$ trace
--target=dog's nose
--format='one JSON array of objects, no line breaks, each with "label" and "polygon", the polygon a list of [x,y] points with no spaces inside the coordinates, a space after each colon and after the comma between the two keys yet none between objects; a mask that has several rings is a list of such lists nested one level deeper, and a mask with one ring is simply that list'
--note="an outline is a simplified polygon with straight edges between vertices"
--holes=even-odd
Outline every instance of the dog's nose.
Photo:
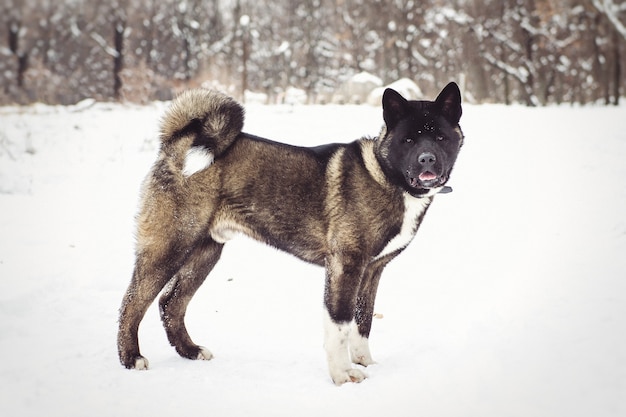
[{"label": "dog's nose", "polygon": [[435,155],[429,152],[424,152],[418,156],[418,161],[421,165],[425,167],[429,167],[433,165],[436,161],[436,159]]}]

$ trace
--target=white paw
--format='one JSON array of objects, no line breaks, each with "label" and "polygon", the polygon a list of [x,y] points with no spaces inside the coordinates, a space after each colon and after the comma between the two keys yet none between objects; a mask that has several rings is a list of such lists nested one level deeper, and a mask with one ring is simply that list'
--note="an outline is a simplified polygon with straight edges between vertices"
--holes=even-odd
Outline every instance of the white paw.
[{"label": "white paw", "polygon": [[372,359],[371,356],[363,355],[352,355],[352,362],[355,364],[361,365],[366,367],[368,366],[377,364],[377,362]]},{"label": "white paw", "polygon": [[331,377],[334,383],[338,386],[348,382],[359,383],[366,379],[367,375],[362,371],[358,369],[349,369],[344,371],[336,372],[331,372]]},{"label": "white paw", "polygon": [[140,357],[135,360],[134,369],[139,370],[148,370],[149,366],[149,363],[147,359],[143,357]]},{"label": "white paw", "polygon": [[213,355],[207,348],[200,346],[199,347],[200,350],[197,357],[198,360],[211,360],[213,357]]},{"label": "white paw", "polygon": [[358,329],[355,323],[351,323],[352,326],[350,334],[350,352],[351,360],[353,363],[365,366],[376,364],[376,363],[372,358],[369,347],[369,343],[368,338],[364,337],[359,334]]}]

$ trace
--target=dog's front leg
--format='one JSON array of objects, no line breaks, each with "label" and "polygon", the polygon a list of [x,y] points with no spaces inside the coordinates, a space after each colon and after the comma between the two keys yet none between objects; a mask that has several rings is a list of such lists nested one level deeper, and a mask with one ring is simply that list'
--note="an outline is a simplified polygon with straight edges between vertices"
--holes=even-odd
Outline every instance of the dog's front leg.
[{"label": "dog's front leg", "polygon": [[352,367],[348,350],[348,346],[350,335],[353,325],[352,323],[340,322],[339,323],[332,319],[330,314],[327,310],[325,313],[325,338],[324,345],[327,357],[327,361],[331,378],[336,385],[341,385],[347,382],[361,382],[367,377],[365,373],[358,369]]},{"label": "dog's front leg", "polygon": [[367,377],[365,373],[352,367],[349,351],[350,333],[355,326],[354,317],[357,294],[364,267],[360,267],[358,263],[349,262],[343,257],[328,258],[326,264],[325,300],[324,337],[324,343],[330,375],[334,383],[338,385],[348,382],[361,382]]},{"label": "dog's front leg", "polygon": [[369,338],[374,310],[375,299],[380,278],[383,269],[388,261],[379,261],[368,266],[363,275],[360,285],[355,310],[355,319],[350,335],[350,350],[352,362],[363,366],[368,366],[376,363],[373,359],[369,347]]}]

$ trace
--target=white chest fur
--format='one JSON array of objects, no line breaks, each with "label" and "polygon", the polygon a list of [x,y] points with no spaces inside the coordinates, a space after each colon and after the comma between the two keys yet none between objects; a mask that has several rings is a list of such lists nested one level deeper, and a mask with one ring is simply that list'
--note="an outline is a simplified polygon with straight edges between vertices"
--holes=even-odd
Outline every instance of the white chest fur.
[{"label": "white chest fur", "polygon": [[406,193],[404,196],[405,212],[401,228],[399,233],[391,239],[379,254],[373,259],[377,260],[400,249],[405,248],[412,240],[416,233],[418,224],[417,223],[419,218],[427,208],[432,200],[431,198],[416,198]]}]

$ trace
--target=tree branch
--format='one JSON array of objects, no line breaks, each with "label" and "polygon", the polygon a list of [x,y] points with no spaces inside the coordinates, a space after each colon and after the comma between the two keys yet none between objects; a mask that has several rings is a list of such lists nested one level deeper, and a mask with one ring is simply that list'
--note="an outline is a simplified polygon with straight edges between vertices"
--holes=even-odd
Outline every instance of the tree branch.
[{"label": "tree branch", "polygon": [[612,0],[592,0],[593,6],[600,12],[604,14],[614,27],[621,36],[626,40],[626,27],[617,16],[620,11],[624,11],[624,4],[618,5],[614,4]]}]

